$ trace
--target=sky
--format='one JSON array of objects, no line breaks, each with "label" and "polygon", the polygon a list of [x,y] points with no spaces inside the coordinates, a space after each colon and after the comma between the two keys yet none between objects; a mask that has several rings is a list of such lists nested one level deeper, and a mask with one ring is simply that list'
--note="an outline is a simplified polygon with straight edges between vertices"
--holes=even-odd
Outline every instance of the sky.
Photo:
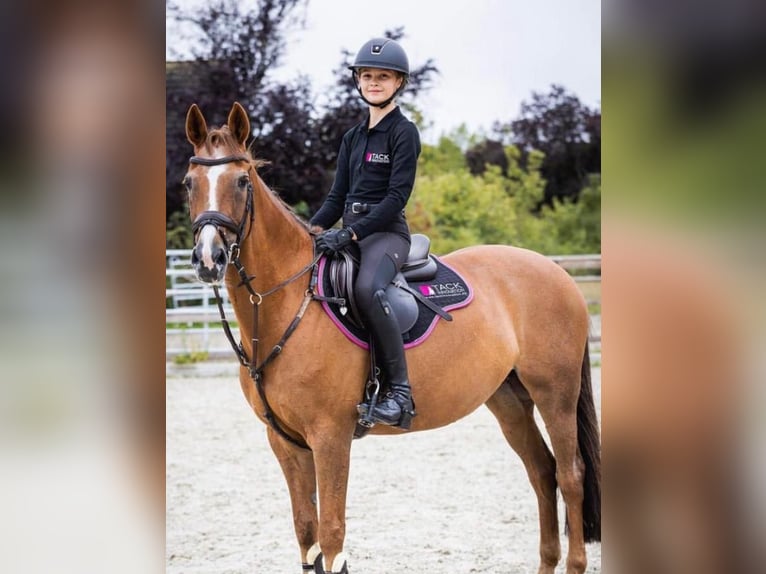
[{"label": "sky", "polygon": [[[430,126],[420,133],[424,141],[432,143],[464,123],[471,133],[488,132],[495,121],[507,122],[518,118],[522,101],[529,101],[533,92],[548,92],[552,84],[561,84],[589,107],[601,107],[601,2],[593,0],[389,0],[377,3],[360,3],[347,0],[309,0],[305,13],[305,28],[286,35],[287,49],[282,67],[274,71],[274,78],[284,82],[305,74],[311,79],[312,89],[320,102],[322,90],[334,83],[333,71],[340,62],[343,48],[354,52],[370,38],[382,35],[385,30],[403,26],[405,35],[401,43],[409,57],[411,67],[421,66],[431,57],[440,72],[432,90],[418,98],[418,104]],[[167,36],[168,46],[175,40],[170,27]],[[198,0],[180,0],[190,4]]]}]

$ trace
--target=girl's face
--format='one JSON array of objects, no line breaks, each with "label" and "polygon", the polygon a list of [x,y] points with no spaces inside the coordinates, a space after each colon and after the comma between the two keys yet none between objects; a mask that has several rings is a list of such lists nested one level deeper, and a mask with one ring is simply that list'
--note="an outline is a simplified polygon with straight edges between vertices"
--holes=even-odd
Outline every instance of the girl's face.
[{"label": "girl's face", "polygon": [[403,80],[400,74],[391,70],[372,68],[361,68],[358,73],[359,81],[362,93],[367,100],[374,104],[381,103],[392,96],[401,85]]}]

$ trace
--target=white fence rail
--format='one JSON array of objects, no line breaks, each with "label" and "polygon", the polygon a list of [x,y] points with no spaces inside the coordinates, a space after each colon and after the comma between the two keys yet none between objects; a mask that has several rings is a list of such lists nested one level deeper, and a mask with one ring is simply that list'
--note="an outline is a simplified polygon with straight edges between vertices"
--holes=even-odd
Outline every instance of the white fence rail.
[{"label": "white fence rail", "polygon": [[[191,249],[174,249],[166,251],[166,357],[170,358],[198,352],[205,353],[211,358],[233,352],[223,334],[213,288],[196,280],[190,263]],[[222,287],[219,291],[223,299],[224,309],[232,325],[232,332],[238,337],[238,332],[226,290]]]},{"label": "white fence rail", "polygon": [[[196,280],[190,264],[191,250],[187,249],[166,250],[166,357],[170,359],[183,355],[203,352],[209,359],[233,356],[233,352],[223,333],[214,293],[211,287]],[[600,346],[600,287],[601,255],[591,255],[573,255],[551,256],[551,258],[569,272],[581,286],[590,305],[599,305],[599,310],[594,312],[591,343]],[[224,309],[234,335],[238,340],[239,333],[231,306],[225,288],[220,288]]]}]

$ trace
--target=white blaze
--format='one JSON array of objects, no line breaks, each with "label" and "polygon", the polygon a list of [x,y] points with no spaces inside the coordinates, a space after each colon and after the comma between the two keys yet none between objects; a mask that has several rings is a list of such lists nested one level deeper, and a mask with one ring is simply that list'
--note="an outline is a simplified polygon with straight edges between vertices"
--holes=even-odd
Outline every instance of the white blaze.
[{"label": "white blaze", "polygon": [[201,261],[204,266],[210,269],[215,269],[215,263],[212,257],[212,245],[218,233],[217,229],[212,223],[204,226],[200,232],[199,238],[199,242],[202,248],[201,253]]},{"label": "white blaze", "polygon": [[[215,225],[209,224],[203,227],[199,235],[198,241],[201,245],[201,261],[202,265],[210,269],[215,269],[216,265],[212,256],[212,247],[218,235],[218,231]],[[208,169],[206,176],[208,180],[208,202],[207,211],[218,211],[218,178],[227,170],[224,164],[219,166],[213,166]]]},{"label": "white blaze", "polygon": [[220,166],[214,166],[209,169],[207,174],[209,194],[208,203],[208,211],[218,211],[217,192],[217,185],[219,176],[227,170],[225,164]]}]

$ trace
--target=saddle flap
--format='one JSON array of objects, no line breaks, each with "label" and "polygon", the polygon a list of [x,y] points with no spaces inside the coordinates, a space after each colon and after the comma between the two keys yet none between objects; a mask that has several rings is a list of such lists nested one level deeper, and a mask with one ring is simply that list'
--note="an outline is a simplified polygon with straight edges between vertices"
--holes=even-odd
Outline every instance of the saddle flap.
[{"label": "saddle flap", "polygon": [[345,299],[348,305],[340,311],[345,315],[349,308],[351,312],[349,318],[354,323],[361,326],[363,323],[354,295],[354,287],[355,275],[357,271],[357,262],[352,253],[348,250],[342,252],[336,257],[329,257],[329,277],[331,290],[335,296]]},{"label": "saddle flap", "polygon": [[[354,295],[354,285],[356,273],[358,272],[357,261],[349,254],[342,252],[339,257],[329,258],[329,272],[330,290],[335,297],[343,298],[347,302],[350,313],[346,319],[363,328],[364,323]],[[405,278],[400,271],[386,288],[386,293],[400,328],[400,332],[404,334],[412,328],[418,317],[418,310],[417,303],[411,294],[398,287],[398,285],[407,284]],[[342,315],[346,315],[346,311],[341,310]]]},{"label": "saddle flap", "polygon": [[418,316],[418,307],[414,297],[397,286],[406,282],[402,274],[398,273],[390,284],[386,287],[386,295],[392,308],[400,328],[402,334],[407,333],[413,327],[417,320]]}]

